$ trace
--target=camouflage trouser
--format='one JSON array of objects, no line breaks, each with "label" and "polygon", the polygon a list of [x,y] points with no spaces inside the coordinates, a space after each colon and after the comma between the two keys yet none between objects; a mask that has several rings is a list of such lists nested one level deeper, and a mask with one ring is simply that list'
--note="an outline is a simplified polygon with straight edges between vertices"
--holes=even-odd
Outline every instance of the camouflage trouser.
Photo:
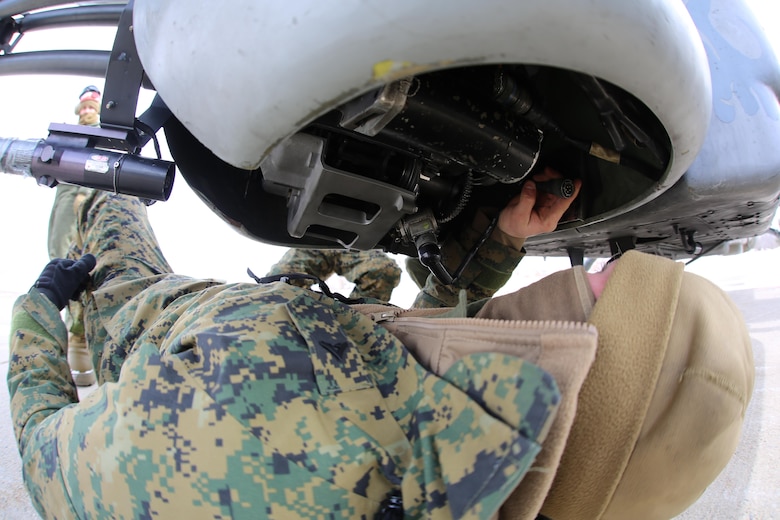
[{"label": "camouflage trouser", "polygon": [[[380,250],[360,251],[351,251],[335,249],[328,250],[302,249],[290,249],[283,256],[269,271],[268,276],[291,273],[303,273],[315,276],[324,281],[334,273],[343,277],[356,285],[349,298],[372,298],[385,302],[389,301],[393,290],[400,282],[401,270],[394,260]],[[314,281],[295,280],[296,285],[309,288],[313,285]]]},{"label": "camouflage trouser", "polygon": [[[88,188],[65,184],[57,185],[50,216],[47,237],[47,243],[49,258],[51,259],[68,257],[68,251],[75,239],[77,231],[76,214],[77,206],[92,190]],[[77,302],[70,302],[67,308],[66,319],[69,331],[75,334],[83,335],[82,308]]]},{"label": "camouflage trouser", "polygon": [[55,189],[55,196],[50,216],[47,240],[49,259],[65,258],[76,233],[76,198],[80,190],[89,191],[77,186],[60,184]]},{"label": "camouflage trouser", "polygon": [[68,251],[68,256],[75,259],[86,252],[92,253],[99,261],[92,273],[92,289],[103,288],[108,284],[114,284],[173,272],[163,254],[147,217],[146,207],[137,198],[114,195],[98,190],[88,190],[81,201],[76,213],[77,221],[77,233]]}]

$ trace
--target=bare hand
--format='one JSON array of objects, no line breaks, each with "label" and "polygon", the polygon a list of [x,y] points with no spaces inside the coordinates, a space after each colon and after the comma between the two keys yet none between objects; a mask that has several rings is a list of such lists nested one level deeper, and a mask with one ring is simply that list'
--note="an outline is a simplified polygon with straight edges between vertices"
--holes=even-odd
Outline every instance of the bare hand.
[{"label": "bare hand", "polygon": [[514,197],[500,213],[498,221],[498,228],[503,232],[511,237],[523,239],[544,233],[553,231],[578,194],[582,184],[580,179],[574,179],[575,188],[574,195],[569,198],[562,198],[536,189],[535,181],[539,182],[562,177],[557,171],[547,167],[544,172],[533,176],[532,180],[526,181],[520,194]]}]

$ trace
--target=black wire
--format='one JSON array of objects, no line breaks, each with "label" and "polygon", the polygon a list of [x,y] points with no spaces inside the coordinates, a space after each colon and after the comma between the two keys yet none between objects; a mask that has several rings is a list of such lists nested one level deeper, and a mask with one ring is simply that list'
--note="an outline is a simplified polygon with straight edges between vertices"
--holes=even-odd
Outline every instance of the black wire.
[{"label": "black wire", "polygon": [[158,159],[162,159],[161,154],[161,150],[159,142],[155,132],[150,126],[140,120],[136,119],[135,124],[136,128],[146,135],[150,137],[153,142],[153,145]]},{"label": "black wire", "polygon": [[464,258],[452,277],[454,283],[459,279],[469,262],[471,262],[478,251],[488,239],[498,223],[498,215],[493,218],[480,237],[480,238],[474,245],[469,252]]},{"label": "black wire", "polygon": [[728,241],[726,240],[721,240],[706,250],[702,250],[699,254],[695,256],[690,260],[685,263],[686,266],[689,265],[696,260],[708,254],[716,248]]}]

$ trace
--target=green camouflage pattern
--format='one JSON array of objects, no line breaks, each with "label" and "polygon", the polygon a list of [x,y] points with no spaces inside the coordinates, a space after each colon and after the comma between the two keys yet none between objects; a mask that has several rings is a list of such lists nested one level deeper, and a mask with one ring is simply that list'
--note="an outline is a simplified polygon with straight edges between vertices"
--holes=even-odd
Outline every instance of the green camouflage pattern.
[{"label": "green camouflage pattern", "polygon": [[416,518],[490,518],[528,471],[557,408],[559,393],[553,378],[534,365],[502,354],[477,354],[461,359],[440,378],[423,368],[392,334],[348,306],[316,293],[280,282],[262,285],[222,283],[173,275],[156,242],[142,204],[133,198],[95,192],[87,199],[80,214],[78,241],[72,254],[94,253],[98,260],[91,287],[82,295],[87,336],[101,385],[79,403],[64,353],[67,333],[55,306],[35,289],[17,299],[14,309],[8,379],[14,428],[23,462],[24,480],[36,508],[44,518],[175,518],[190,514],[194,518],[374,518],[390,494],[401,494],[404,516]]},{"label": "green camouflage pattern", "polygon": [[76,223],[74,206],[78,192],[81,188],[77,186],[65,184],[58,184],[55,189],[55,195],[50,216],[47,238],[48,253],[50,259],[59,258],[65,258],[76,231]]},{"label": "green camouflage pattern", "polygon": [[[415,281],[421,288],[412,306],[418,308],[454,307],[458,304],[460,291],[465,290],[468,296],[468,301],[473,302],[492,297],[500,288],[504,286],[525,254],[524,250],[518,250],[500,243],[491,236],[482,244],[474,258],[467,264],[459,278],[452,285],[443,285],[432,273],[423,278],[423,266],[418,260],[410,259],[406,264]],[[479,241],[490,220],[486,215],[479,213],[471,226],[453,234],[442,246],[442,259],[449,272],[454,274],[459,267],[462,260]]]},{"label": "green camouflage pattern", "polygon": [[419,289],[422,289],[431,273],[429,269],[423,265],[417,257],[406,257],[404,263],[405,269],[412,280]]},{"label": "green camouflage pattern", "polygon": [[[325,281],[333,274],[342,276],[355,285],[349,298],[369,298],[384,302],[389,302],[393,289],[400,284],[401,269],[393,259],[380,250],[358,251],[335,249],[299,249],[287,250],[280,260],[270,268],[268,276],[295,273],[303,273],[315,276]],[[315,282],[311,280],[293,280],[292,283],[301,287],[310,288]]]},{"label": "green camouflage pattern", "polygon": [[[50,259],[61,258],[66,258],[77,233],[76,209],[77,199],[85,197],[92,191],[91,189],[73,185],[63,184],[58,184],[55,189],[56,190],[49,221],[47,236],[48,255]],[[70,302],[67,308],[66,317],[69,331],[75,334],[83,335],[82,308],[77,302]]]}]

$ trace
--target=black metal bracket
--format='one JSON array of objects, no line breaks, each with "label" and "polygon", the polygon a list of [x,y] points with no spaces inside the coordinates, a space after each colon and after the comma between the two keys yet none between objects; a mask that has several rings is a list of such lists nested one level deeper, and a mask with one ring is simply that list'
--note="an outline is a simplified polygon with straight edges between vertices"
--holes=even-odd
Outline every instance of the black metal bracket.
[{"label": "black metal bracket", "polygon": [[106,72],[106,76],[100,121],[102,127],[129,129],[135,129],[135,114],[137,107],[140,89],[144,78],[144,71],[137,50],[133,34],[133,8],[134,0],[129,0],[120,17],[116,35]]},{"label": "black metal bracket", "polygon": [[137,137],[134,131],[129,130],[97,127],[92,126],[61,123],[50,123],[49,128],[49,136],[46,141],[51,144],[117,150],[130,153],[136,153],[139,146]]},{"label": "black metal bracket", "polygon": [[701,253],[703,249],[702,244],[696,241],[694,237],[695,237],[696,230],[679,229],[679,233],[682,245],[686,253],[693,255],[697,255]]},{"label": "black metal bracket", "polygon": [[0,50],[4,54],[10,54],[18,42],[22,34],[18,34],[16,38],[12,41],[12,36],[18,32],[16,21],[12,18],[8,18],[0,20]]},{"label": "black metal bracket", "polygon": [[572,267],[577,266],[584,266],[584,248],[570,247],[566,249],[566,250]]}]

